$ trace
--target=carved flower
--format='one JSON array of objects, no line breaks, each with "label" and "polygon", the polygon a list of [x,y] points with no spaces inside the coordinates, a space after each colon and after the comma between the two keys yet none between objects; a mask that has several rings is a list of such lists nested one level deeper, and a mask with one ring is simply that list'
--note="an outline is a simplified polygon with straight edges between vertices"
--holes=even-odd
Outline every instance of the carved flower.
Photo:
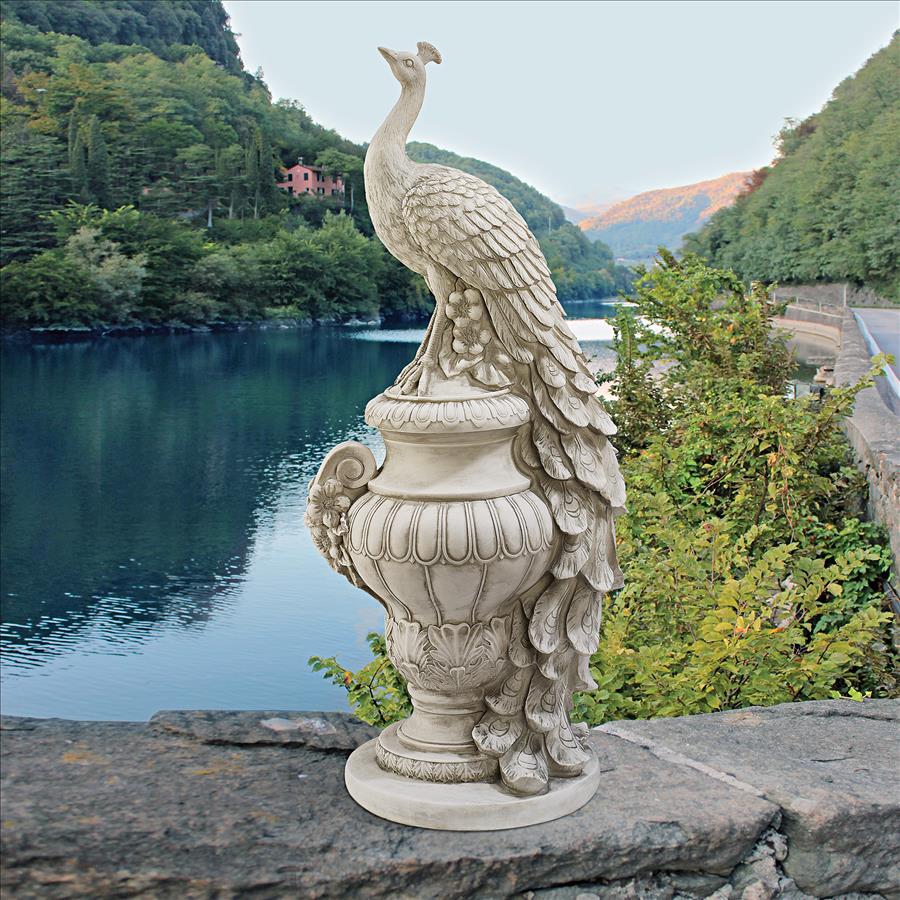
[{"label": "carved flower", "polygon": [[335,479],[329,479],[322,484],[315,484],[310,488],[306,514],[311,526],[323,525],[329,529],[337,529],[340,525],[342,516],[349,508],[351,504],[350,499],[342,493],[342,487],[339,481]]},{"label": "carved flower", "polygon": [[323,525],[311,525],[310,530],[314,544],[321,554],[325,555],[329,555],[330,547],[329,533],[327,528]]},{"label": "carved flower", "polygon": [[478,357],[483,353],[485,345],[492,339],[489,331],[479,327],[477,322],[468,321],[465,325],[457,324],[453,330],[453,349],[457,354],[473,357]]},{"label": "carved flower", "polygon": [[471,322],[477,322],[482,318],[484,311],[482,296],[477,290],[467,289],[462,292],[454,292],[449,295],[446,311],[448,316],[457,326],[464,327]]}]

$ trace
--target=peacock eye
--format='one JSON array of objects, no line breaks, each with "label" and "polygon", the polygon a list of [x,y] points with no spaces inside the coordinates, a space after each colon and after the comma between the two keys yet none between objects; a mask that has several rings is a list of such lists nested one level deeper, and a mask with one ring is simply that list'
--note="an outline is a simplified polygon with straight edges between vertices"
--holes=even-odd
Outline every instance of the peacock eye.
[{"label": "peacock eye", "polygon": [[412,59],[406,59],[405,61],[405,65],[410,68],[414,67],[414,63]]}]

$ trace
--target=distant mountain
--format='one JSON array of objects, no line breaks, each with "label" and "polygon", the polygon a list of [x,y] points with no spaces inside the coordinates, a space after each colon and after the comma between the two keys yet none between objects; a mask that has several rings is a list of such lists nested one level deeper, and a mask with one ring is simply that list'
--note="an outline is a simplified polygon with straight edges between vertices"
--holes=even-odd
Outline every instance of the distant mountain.
[{"label": "distant mountain", "polygon": [[561,207],[567,220],[571,223],[576,225],[588,218],[591,217],[592,213],[563,205]]},{"label": "distant mountain", "polygon": [[652,259],[659,245],[677,249],[685,235],[697,230],[716,211],[730,205],[745,186],[751,172],[735,172],[713,179],[685,186],[648,191],[614,204],[598,215],[584,219],[577,224],[592,240],[601,240],[611,247],[617,258],[637,262]]}]

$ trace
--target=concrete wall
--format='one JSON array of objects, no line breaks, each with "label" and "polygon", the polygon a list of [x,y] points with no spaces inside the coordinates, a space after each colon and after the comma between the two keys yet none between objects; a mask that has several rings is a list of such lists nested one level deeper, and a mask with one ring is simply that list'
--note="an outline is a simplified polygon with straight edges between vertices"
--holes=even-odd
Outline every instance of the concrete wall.
[{"label": "concrete wall", "polygon": [[[868,508],[869,517],[887,526],[894,558],[894,578],[900,583],[900,419],[889,410],[876,386],[859,392],[853,414],[844,422],[843,427],[851,445],[858,465],[865,473],[869,487]],[[841,335],[841,346],[835,362],[834,376],[836,386],[851,383],[865,375],[870,365],[870,354],[854,316],[849,309],[844,312]]]},{"label": "concrete wall", "polygon": [[[841,333],[843,326],[843,310],[837,307],[822,307],[796,303],[788,306],[783,317],[774,319],[776,325],[800,339],[796,354],[804,361],[817,364],[832,359],[837,355],[841,345]],[[802,338],[807,338],[812,347],[807,348]]]},{"label": "concrete wall", "polygon": [[[869,518],[887,527],[894,559],[893,580],[900,585],[900,418],[888,407],[879,385],[859,392],[853,414],[842,423],[857,464],[866,475],[869,491],[867,509]],[[813,287],[820,290],[814,296],[808,293],[788,306],[784,317],[775,320],[777,325],[795,335],[799,358],[818,365],[830,355],[834,360],[835,385],[854,383],[869,371],[871,354],[852,310],[842,304],[842,285],[818,285]],[[776,292],[784,299],[799,288],[781,288]]]},{"label": "concrete wall", "polygon": [[867,306],[886,307],[898,305],[878,295],[871,289],[844,283],[825,283],[808,285],[781,285],[772,292],[774,297],[785,300],[798,301],[802,305],[815,305],[824,309],[829,308],[853,306]]}]

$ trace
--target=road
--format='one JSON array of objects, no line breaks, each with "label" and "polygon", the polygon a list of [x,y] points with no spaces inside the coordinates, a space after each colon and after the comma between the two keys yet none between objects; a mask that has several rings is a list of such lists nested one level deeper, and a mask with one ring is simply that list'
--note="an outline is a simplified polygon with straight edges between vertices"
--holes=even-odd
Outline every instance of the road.
[{"label": "road", "polygon": [[884,379],[878,379],[878,390],[890,409],[900,415],[900,309],[880,309],[854,308],[854,312],[859,322],[870,353],[885,352],[893,355],[894,361]]},{"label": "road", "polygon": [[857,308],[853,311],[863,322],[880,350],[891,354],[896,358],[892,367],[895,373],[900,377],[900,309],[869,309]]}]

